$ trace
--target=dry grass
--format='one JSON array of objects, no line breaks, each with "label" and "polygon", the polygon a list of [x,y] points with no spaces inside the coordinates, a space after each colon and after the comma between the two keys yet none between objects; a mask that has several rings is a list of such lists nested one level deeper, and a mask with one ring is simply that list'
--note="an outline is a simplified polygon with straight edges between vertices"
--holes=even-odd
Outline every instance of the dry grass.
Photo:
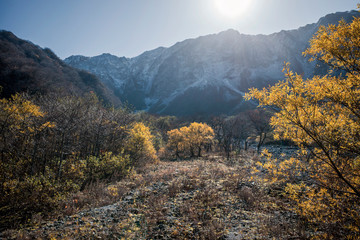
[{"label": "dry grass", "polygon": [[[268,190],[261,186],[252,178],[250,169],[254,160],[259,157],[255,154],[240,155],[230,161],[225,161],[222,157],[214,155],[191,161],[166,162],[145,166],[125,179],[112,185],[106,185],[99,183],[90,186],[84,191],[74,195],[64,203],[64,213],[72,216],[50,223],[48,222],[33,229],[11,234],[15,237],[47,239],[53,237],[57,239],[113,238],[130,239],[270,239],[274,237],[278,239],[286,239],[290,237],[296,237],[301,238],[298,233],[297,222],[291,213],[281,212],[281,199],[272,197],[267,194]],[[105,208],[74,214],[82,209],[107,205],[116,202],[116,204]]]}]

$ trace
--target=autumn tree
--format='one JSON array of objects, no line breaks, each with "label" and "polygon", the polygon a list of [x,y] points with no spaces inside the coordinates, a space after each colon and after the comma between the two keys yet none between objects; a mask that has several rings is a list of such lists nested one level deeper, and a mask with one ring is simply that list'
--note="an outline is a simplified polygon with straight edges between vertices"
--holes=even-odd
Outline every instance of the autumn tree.
[{"label": "autumn tree", "polygon": [[168,141],[167,146],[169,150],[173,152],[176,158],[181,158],[180,154],[185,153],[186,149],[188,148],[188,144],[189,144],[185,139],[184,128],[179,128],[181,129],[174,129],[167,132],[168,136]]},{"label": "autumn tree", "polygon": [[188,128],[188,132],[187,137],[189,141],[190,145],[190,150],[192,158],[194,155],[195,157],[194,151],[197,151],[197,156],[201,158],[201,153],[202,147],[206,145],[207,144],[211,144],[212,140],[213,140],[214,134],[213,129],[205,123],[200,123],[192,122]]},{"label": "autumn tree", "polygon": [[247,99],[258,99],[261,106],[272,107],[276,112],[270,121],[275,130],[275,137],[289,139],[297,144],[300,148],[299,157],[287,160],[280,163],[273,159],[263,165],[267,170],[273,181],[285,181],[287,194],[297,204],[295,210],[320,230],[320,238],[336,239],[345,238],[354,239],[360,237],[360,101],[360,18],[354,18],[353,22],[349,24],[341,20],[338,25],[321,26],[310,42],[310,46],[303,54],[314,60],[322,61],[331,67],[330,71],[324,76],[316,76],[305,80],[302,76],[292,72],[288,63],[284,68],[286,79],[272,87],[263,90],[253,89],[246,95]]},{"label": "autumn tree", "polygon": [[192,122],[189,127],[183,127],[179,129],[175,129],[168,132],[168,147],[175,152],[175,154],[178,158],[180,155],[178,154],[183,153],[185,157],[187,154],[191,157],[201,157],[201,152],[203,147],[207,145],[212,143],[214,136],[214,132],[212,128],[204,123]]},{"label": "autumn tree", "polygon": [[153,136],[150,131],[149,127],[145,126],[144,124],[139,122],[135,122],[128,131],[129,133],[126,145],[125,150],[130,156],[130,160],[134,165],[139,166],[139,164],[143,164],[149,162],[153,162],[157,161],[156,151],[153,145]]}]

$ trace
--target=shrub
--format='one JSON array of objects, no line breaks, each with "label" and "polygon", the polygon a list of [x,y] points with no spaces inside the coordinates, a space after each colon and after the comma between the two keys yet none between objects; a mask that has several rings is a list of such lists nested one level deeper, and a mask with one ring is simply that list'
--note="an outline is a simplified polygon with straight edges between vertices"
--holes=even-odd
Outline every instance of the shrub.
[{"label": "shrub", "polygon": [[84,171],[87,178],[92,180],[111,179],[115,177],[120,179],[128,174],[131,169],[130,161],[128,155],[121,154],[115,155],[110,152],[104,152],[100,157],[92,156],[88,158]]},{"label": "shrub", "polygon": [[9,179],[6,181],[2,181],[0,192],[1,196],[0,205],[0,214],[1,216],[0,229],[4,229],[8,227],[17,227],[17,224],[22,223],[31,218],[34,213],[41,213],[46,216],[50,212],[56,209],[58,205],[58,202],[63,196],[61,191],[62,187],[55,179],[55,174],[47,168],[46,172],[43,174],[39,174],[32,176],[26,175],[21,178],[15,179]]}]

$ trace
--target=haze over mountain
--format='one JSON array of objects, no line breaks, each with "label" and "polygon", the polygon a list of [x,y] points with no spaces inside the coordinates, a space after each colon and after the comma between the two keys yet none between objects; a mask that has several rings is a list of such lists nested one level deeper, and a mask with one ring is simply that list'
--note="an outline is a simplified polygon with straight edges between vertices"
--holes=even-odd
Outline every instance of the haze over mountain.
[{"label": "haze over mountain", "polygon": [[6,31],[0,31],[0,86],[2,86],[1,96],[8,97],[15,93],[26,91],[30,93],[46,93],[55,92],[62,95],[68,95],[70,94],[80,96],[86,93],[93,91],[103,100],[107,103],[116,105],[120,104],[119,99],[112,94],[96,76],[86,71],[75,69],[67,65],[60,59],[48,48],[43,49],[28,41],[17,38],[13,33]]},{"label": "haze over mountain", "polygon": [[[2,95],[7,96],[20,91],[27,91],[44,93],[54,91],[64,94],[74,94],[79,95],[92,91],[98,94],[104,101],[117,105],[121,101],[130,103],[138,110],[145,110],[152,113],[176,115],[204,115],[231,114],[255,107],[254,103],[243,101],[243,94],[251,87],[264,87],[283,79],[282,67],[285,61],[290,62],[293,70],[307,77],[326,72],[326,67],[317,62],[310,62],[302,56],[302,52],[307,48],[309,41],[320,25],[336,24],[342,18],[347,21],[351,21],[354,16],[360,16],[358,10],[327,15],[314,24],[310,24],[295,30],[283,31],[269,35],[245,35],[231,29],[220,33],[182,41],[168,48],[161,47],[144,53],[134,58],[119,57],[109,54],[104,54],[94,57],[72,56],[62,61],[49,49],[43,49],[27,41],[21,40],[10,32],[0,31],[0,84],[3,88]],[[81,70],[71,68],[75,67]]]},{"label": "haze over mountain", "polygon": [[264,87],[283,79],[282,69],[285,61],[291,63],[291,68],[298,73],[308,77],[324,71],[324,67],[315,67],[319,64],[312,62],[302,56],[302,52],[308,47],[308,42],[321,25],[335,24],[342,18],[350,22],[354,16],[360,16],[359,12],[352,11],[330,14],[325,16],[316,23],[307,25],[295,30],[283,31],[269,35],[245,35],[231,29],[220,33],[182,41],[168,48],[158,48],[144,53],[134,58],[117,57],[110,54],[103,54],[95,57],[71,56],[64,61],[74,67],[88,71],[98,76],[109,88],[114,89],[117,96],[133,105],[137,110],[145,110],[153,113],[179,115],[210,114],[231,114],[248,108],[251,103],[242,101],[242,97],[249,87]]}]

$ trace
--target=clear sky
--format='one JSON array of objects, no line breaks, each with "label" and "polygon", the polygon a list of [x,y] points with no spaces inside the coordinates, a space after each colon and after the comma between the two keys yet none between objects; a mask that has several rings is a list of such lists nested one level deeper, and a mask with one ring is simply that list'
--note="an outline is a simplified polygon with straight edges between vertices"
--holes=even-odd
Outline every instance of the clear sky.
[{"label": "clear sky", "polygon": [[319,18],[329,13],[356,9],[356,5],[360,0],[0,0],[0,29],[11,31],[20,38],[29,40],[38,45],[50,48],[61,58],[79,54],[87,56],[93,56],[105,53],[109,53],[119,56],[134,57],[145,51],[154,49],[160,46],[168,47],[178,42],[186,39],[219,32],[232,28],[246,34],[268,34],[282,30],[294,29],[307,24],[316,22]]}]

